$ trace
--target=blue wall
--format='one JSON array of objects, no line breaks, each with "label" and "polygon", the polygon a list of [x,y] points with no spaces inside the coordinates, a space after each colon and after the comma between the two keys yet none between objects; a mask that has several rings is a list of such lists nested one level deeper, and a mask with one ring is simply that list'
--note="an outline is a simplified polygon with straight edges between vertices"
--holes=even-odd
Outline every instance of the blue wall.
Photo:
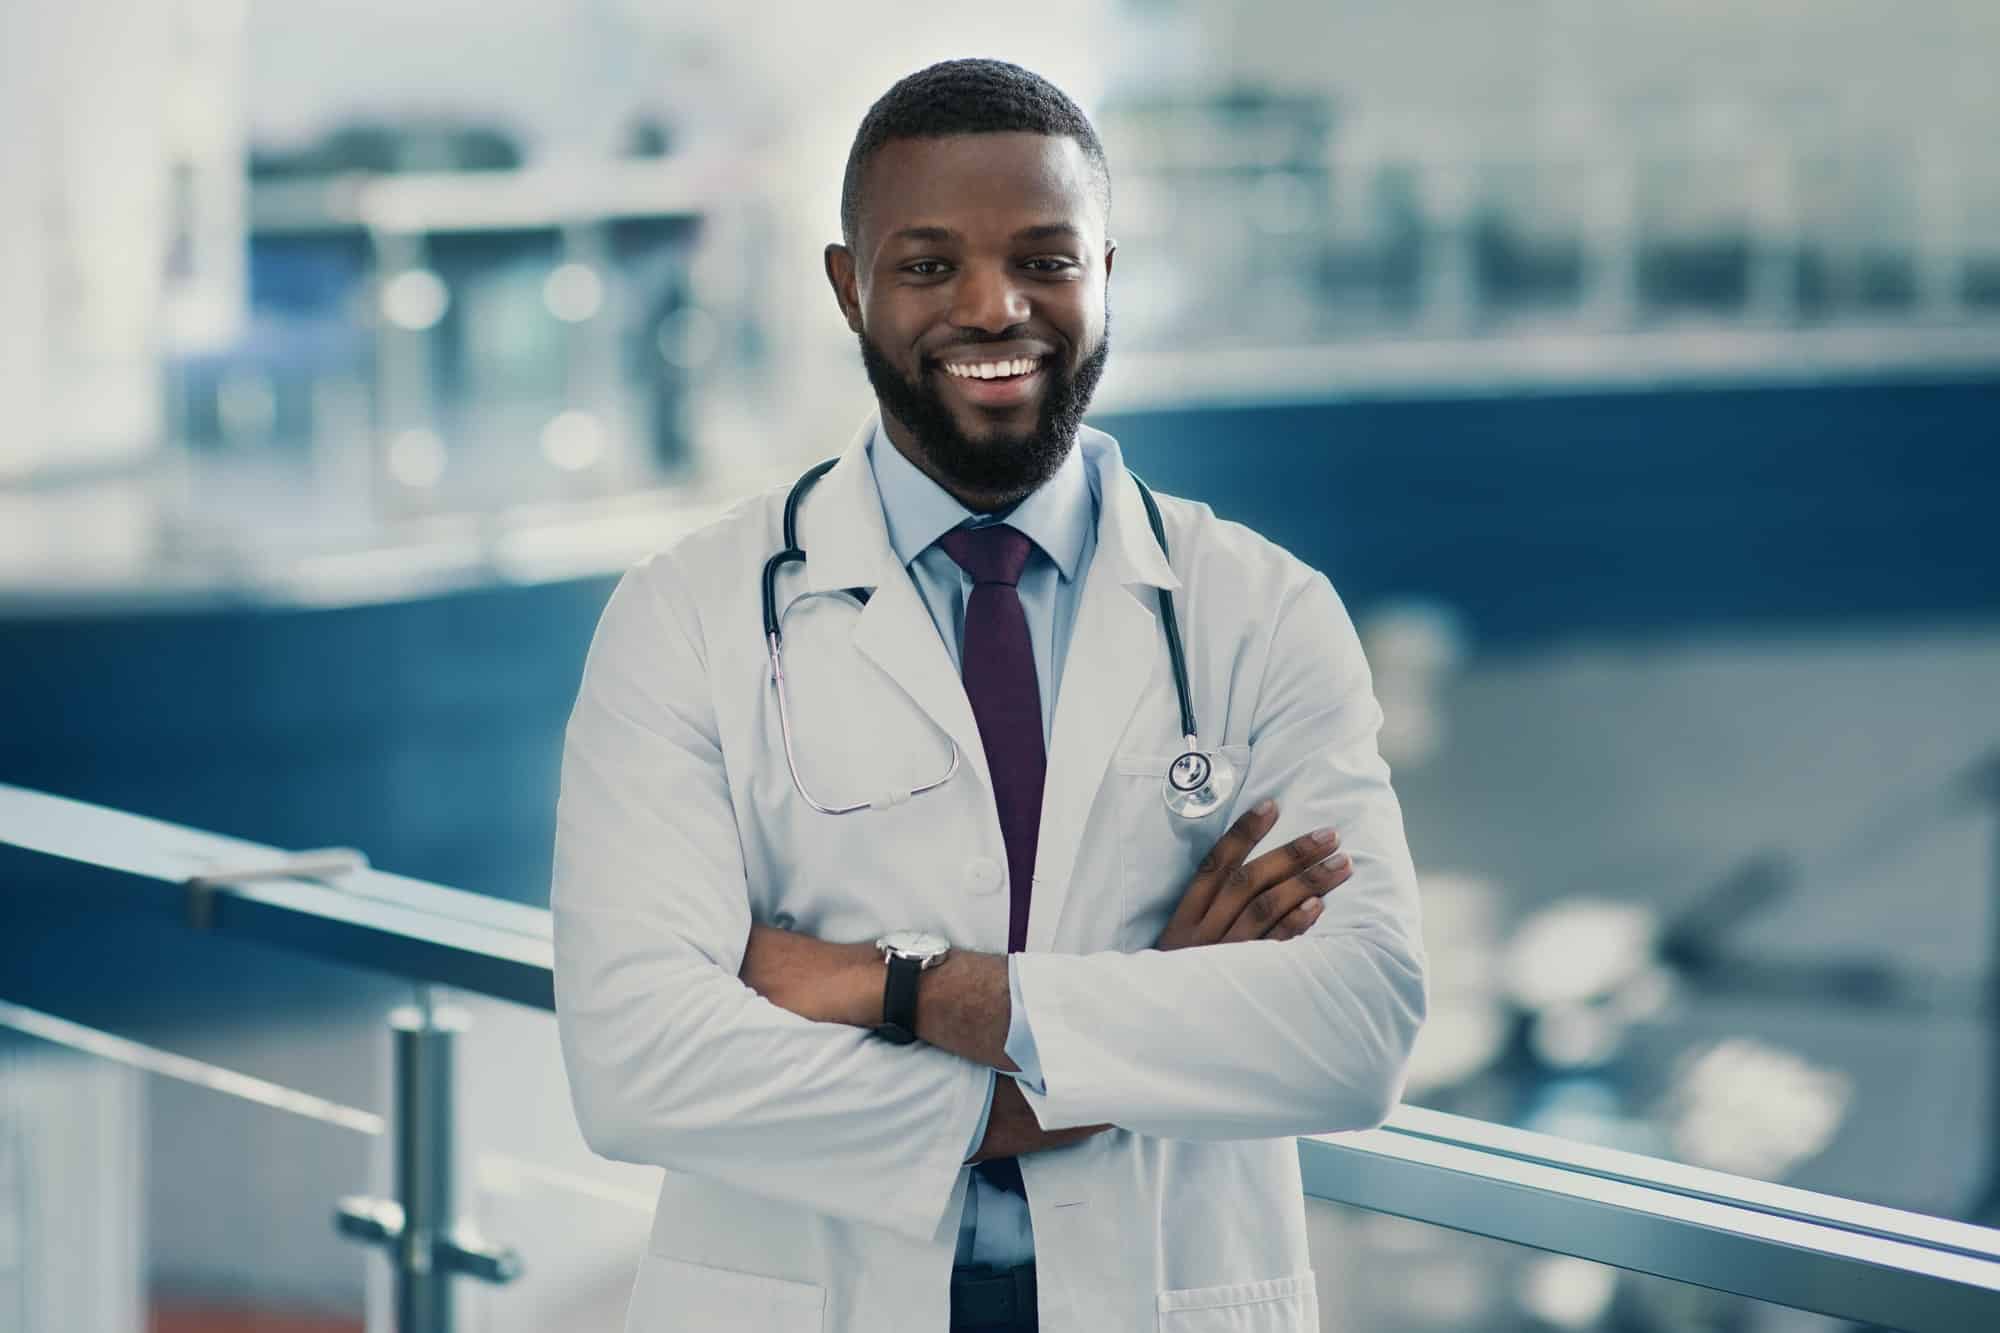
[{"label": "blue wall", "polygon": [[1247,523],[1327,572],[1352,608],[1398,593],[1439,597],[1464,614],[1481,645],[1520,644],[1576,632],[1673,631],[1742,624],[1989,614],[2000,609],[2000,380],[1961,382],[1555,394],[1508,398],[1258,406],[1095,419],[1120,440],[1134,469],[1160,489],[1207,500],[1220,515]]},{"label": "blue wall", "polygon": [[0,662],[0,779],[286,847],[354,845],[384,869],[525,901],[546,902],[561,739],[593,627],[615,578],[603,577],[535,587],[493,587],[411,602],[324,610],[226,610],[18,621],[0,626],[9,650]]}]

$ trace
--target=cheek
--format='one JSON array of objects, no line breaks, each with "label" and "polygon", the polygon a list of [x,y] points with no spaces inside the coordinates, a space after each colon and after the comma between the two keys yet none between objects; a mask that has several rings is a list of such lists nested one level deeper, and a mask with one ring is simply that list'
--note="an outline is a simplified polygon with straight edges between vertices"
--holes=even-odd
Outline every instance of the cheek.
[{"label": "cheek", "polygon": [[1100,293],[1079,291],[1074,296],[1044,305],[1044,317],[1071,342],[1072,365],[1078,364],[1095,350],[1105,330],[1105,307]]},{"label": "cheek", "polygon": [[934,322],[927,311],[913,308],[906,300],[893,303],[883,302],[865,308],[863,313],[866,331],[878,348],[896,364],[914,374],[918,368],[914,347]]}]

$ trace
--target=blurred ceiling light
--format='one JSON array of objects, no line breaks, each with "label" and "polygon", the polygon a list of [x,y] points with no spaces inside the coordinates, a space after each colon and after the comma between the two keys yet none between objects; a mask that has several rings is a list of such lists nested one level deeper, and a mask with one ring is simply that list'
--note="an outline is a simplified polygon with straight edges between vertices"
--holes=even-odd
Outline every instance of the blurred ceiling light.
[{"label": "blurred ceiling light", "polygon": [[671,312],[662,319],[656,337],[656,347],[663,360],[678,368],[692,370],[707,364],[715,354],[720,342],[720,328],[714,316],[698,306],[687,306]]},{"label": "blurred ceiling light", "polygon": [[397,327],[413,331],[423,331],[435,326],[443,317],[450,305],[450,293],[444,281],[435,273],[426,269],[408,269],[393,276],[383,284],[380,294],[380,307],[383,317]]},{"label": "blurred ceiling light", "polygon": [[1584,1329],[1596,1327],[1610,1309],[1616,1290],[1616,1271],[1610,1267],[1569,1256],[1548,1256],[1532,1262],[1521,1283],[1520,1304],[1539,1320],[1563,1329]]},{"label": "blurred ceiling light", "polygon": [[1674,1150],[1687,1163],[1768,1180],[1781,1180],[1795,1165],[1827,1148],[1846,1115],[1854,1090],[1853,1078],[1840,1071],[1818,1067],[1794,1053],[1751,1038],[1729,1038],[1707,1048],[1686,1052],[1675,1062],[1670,1087],[1660,1107],[1670,1125]]},{"label": "blurred ceiling light", "polygon": [[604,290],[602,281],[596,271],[586,264],[572,262],[559,265],[549,273],[543,285],[543,300],[550,313],[557,319],[569,323],[581,323],[594,317],[603,305]]},{"label": "blurred ceiling light", "polygon": [[426,428],[411,428],[398,432],[389,442],[387,453],[387,467],[392,477],[403,485],[415,489],[427,489],[436,485],[445,471],[447,459],[444,443],[436,432]]},{"label": "blurred ceiling light", "polygon": [[1656,915],[1641,905],[1588,898],[1574,898],[1554,903],[1525,921],[1509,944],[1503,969],[1506,990],[1523,1009],[1535,1011],[1602,1000],[1637,979],[1652,966],[1656,955],[1658,926]]},{"label": "blurred ceiling light", "polygon": [[583,471],[599,461],[605,450],[605,428],[598,417],[587,411],[572,409],[560,413],[546,424],[541,433],[540,444],[543,455],[553,466],[566,471]]},{"label": "blurred ceiling light", "polygon": [[1544,1063],[1554,1069],[1579,1070],[1592,1068],[1606,1063],[1620,1048],[1626,1026],[1593,1006],[1586,1004],[1562,1004],[1544,1010],[1530,1031],[1529,1041],[1534,1054]]}]

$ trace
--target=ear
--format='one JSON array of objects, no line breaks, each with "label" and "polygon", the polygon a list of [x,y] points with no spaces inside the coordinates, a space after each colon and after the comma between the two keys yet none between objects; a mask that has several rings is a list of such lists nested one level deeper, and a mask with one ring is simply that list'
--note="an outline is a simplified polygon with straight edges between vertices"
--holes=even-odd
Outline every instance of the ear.
[{"label": "ear", "polygon": [[825,247],[824,262],[826,274],[843,317],[851,331],[858,334],[863,331],[856,265],[851,251],[842,243],[830,243]]},{"label": "ear", "polygon": [[1104,255],[1104,269],[1107,283],[1111,273],[1117,247],[1115,240],[1107,239]]}]

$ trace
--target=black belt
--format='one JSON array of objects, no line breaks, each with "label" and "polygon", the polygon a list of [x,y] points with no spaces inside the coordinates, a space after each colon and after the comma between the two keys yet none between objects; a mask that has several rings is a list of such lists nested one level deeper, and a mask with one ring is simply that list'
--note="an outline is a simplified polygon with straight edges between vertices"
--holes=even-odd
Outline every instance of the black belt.
[{"label": "black belt", "polygon": [[969,1266],[953,1270],[950,1288],[950,1326],[952,1330],[983,1330],[989,1333],[1038,1333],[1036,1267],[1032,1261],[1013,1268],[996,1270],[986,1266]]}]

